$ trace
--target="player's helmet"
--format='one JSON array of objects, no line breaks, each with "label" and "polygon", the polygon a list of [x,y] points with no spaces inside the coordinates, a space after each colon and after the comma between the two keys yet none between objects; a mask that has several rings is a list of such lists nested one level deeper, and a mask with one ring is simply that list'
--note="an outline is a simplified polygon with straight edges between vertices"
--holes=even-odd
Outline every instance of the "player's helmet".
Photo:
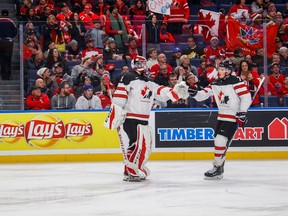
[{"label": "player's helmet", "polygon": [[232,62],[228,60],[225,60],[219,63],[219,67],[224,67],[231,71],[232,73],[234,70],[234,66]]},{"label": "player's helmet", "polygon": [[146,58],[142,56],[137,56],[136,58],[131,61],[131,68],[140,73],[142,73],[146,72]]}]

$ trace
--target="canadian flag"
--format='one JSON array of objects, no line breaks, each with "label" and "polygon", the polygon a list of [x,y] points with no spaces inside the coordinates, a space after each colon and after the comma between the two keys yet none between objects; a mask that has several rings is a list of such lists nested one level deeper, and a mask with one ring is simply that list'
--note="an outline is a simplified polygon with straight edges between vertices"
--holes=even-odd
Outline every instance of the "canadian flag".
[{"label": "canadian flag", "polygon": [[221,13],[216,12],[207,10],[202,10],[201,8],[198,13],[198,25],[202,28],[203,40],[205,42],[209,42],[211,38],[215,36],[218,37],[219,29],[219,25],[220,17]]},{"label": "canadian flag", "polygon": [[[255,51],[258,48],[262,48],[263,46],[263,29],[260,29],[254,28],[250,26],[242,24],[230,16],[228,19],[227,30],[226,47],[227,45],[228,50],[235,50],[235,48],[240,47],[243,49],[243,53],[246,55],[248,54],[253,56],[256,54]],[[266,30],[267,34],[267,56],[270,58],[276,50],[276,38],[279,26],[279,24],[275,24],[267,26]]]}]

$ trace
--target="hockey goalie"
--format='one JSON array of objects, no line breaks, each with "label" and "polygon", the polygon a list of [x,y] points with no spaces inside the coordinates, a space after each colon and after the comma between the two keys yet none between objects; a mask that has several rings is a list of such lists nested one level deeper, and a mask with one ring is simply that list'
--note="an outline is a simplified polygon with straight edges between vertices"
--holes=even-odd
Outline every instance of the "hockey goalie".
[{"label": "hockey goalie", "polygon": [[181,98],[187,99],[189,97],[188,88],[184,83],[177,84],[173,89],[165,86],[161,86],[149,80],[146,68],[146,59],[141,56],[137,56],[137,58],[131,61],[131,67],[133,71],[124,75],[121,79],[113,95],[111,108],[109,114],[104,123],[104,126],[110,129],[117,129],[120,141],[124,159],[124,181],[139,182],[146,179],[150,172],[148,168],[145,165],[149,158],[152,146],[152,141],[151,130],[148,124],[150,113],[154,100],[154,99],[163,100],[169,100],[176,101]]}]

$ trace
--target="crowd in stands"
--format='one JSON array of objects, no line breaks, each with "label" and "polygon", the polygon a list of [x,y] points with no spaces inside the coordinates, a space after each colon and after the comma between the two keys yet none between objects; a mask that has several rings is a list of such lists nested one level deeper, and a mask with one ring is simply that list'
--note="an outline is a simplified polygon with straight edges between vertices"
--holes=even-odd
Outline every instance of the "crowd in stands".
[{"label": "crowd in stands", "polygon": [[[218,65],[222,60],[229,59],[235,64],[235,73],[245,80],[252,97],[260,82],[260,78],[264,76],[264,66],[263,48],[255,49],[255,55],[248,55],[240,46],[233,50],[227,50],[225,36],[227,17],[232,17],[242,23],[250,25],[256,28],[262,28],[264,21],[268,25],[279,24],[278,34],[275,41],[276,51],[271,58],[267,58],[268,84],[268,90],[262,86],[252,105],[256,107],[261,103],[259,98],[265,94],[278,96],[282,105],[282,97],[288,94],[288,4],[280,0],[245,0],[235,0],[231,6],[225,8],[225,1],[211,0],[192,1],[184,0],[173,0],[170,7],[171,15],[159,14],[149,11],[146,0],[23,0],[17,0],[17,4],[19,21],[24,25],[24,36],[23,53],[25,69],[26,107],[31,109],[102,109],[110,106],[113,93],[122,75],[132,70],[130,66],[131,60],[142,55],[143,49],[147,50],[147,73],[150,79],[159,84],[172,87],[179,81],[184,81],[189,85],[202,89],[215,80]],[[193,19],[197,19],[198,13],[195,8],[208,10],[212,8],[223,15],[224,19],[220,21],[219,28],[225,27],[219,36],[212,36],[208,42],[203,41],[199,27]],[[155,102],[158,106],[171,108],[200,107],[214,107],[213,98],[201,103],[190,99],[173,102]],[[141,24],[145,24],[145,31],[146,47],[142,47],[143,30]]]}]

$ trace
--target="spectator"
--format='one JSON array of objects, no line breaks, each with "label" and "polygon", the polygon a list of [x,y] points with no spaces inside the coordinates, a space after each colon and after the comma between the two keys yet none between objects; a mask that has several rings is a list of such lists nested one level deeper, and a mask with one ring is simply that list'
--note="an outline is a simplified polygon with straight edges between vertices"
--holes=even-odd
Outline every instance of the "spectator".
[{"label": "spectator", "polygon": [[[198,84],[198,78],[192,73],[188,73],[185,78],[186,84],[187,85],[191,88],[199,90],[201,90],[200,86]],[[187,105],[191,108],[199,107],[203,104],[204,104],[210,100],[206,99],[204,103],[202,102],[203,103],[198,103],[197,100],[193,98],[189,98],[189,105]]]},{"label": "spectator", "polygon": [[140,51],[138,51],[138,46],[137,41],[135,37],[131,37],[128,39],[128,43],[127,46],[126,46],[124,51],[123,58],[127,60],[131,60],[134,59],[139,55]]},{"label": "spectator", "polygon": [[288,18],[288,1],[285,5],[285,8],[284,8],[282,13],[283,17],[284,18],[286,18],[284,19]]},{"label": "spectator", "polygon": [[200,65],[201,66],[197,68],[198,72],[198,77],[202,76],[202,74],[204,74],[206,66],[206,60],[205,59],[201,59]]},{"label": "spectator", "polygon": [[90,110],[101,109],[102,107],[101,102],[98,96],[93,95],[93,86],[90,84],[88,84],[84,86],[84,91],[83,95],[78,98],[76,104],[75,103],[75,108],[78,110]]},{"label": "spectator", "polygon": [[28,39],[23,46],[23,57],[24,63],[27,59],[31,58],[31,56],[36,54],[36,53],[41,51],[40,47],[36,44],[34,40],[30,39]]},{"label": "spectator", "polygon": [[162,64],[160,65],[159,66],[159,72],[157,76],[154,81],[156,83],[159,85],[168,86],[169,84],[168,80],[169,76],[167,66],[166,64]]},{"label": "spectator", "polygon": [[35,85],[40,87],[41,93],[43,93],[47,95],[49,97],[47,94],[48,94],[48,88],[47,88],[45,83],[43,79],[41,78],[37,78],[35,81]]},{"label": "spectator", "polygon": [[84,9],[85,5],[89,4],[89,1],[87,0],[75,0],[74,9],[73,11],[77,13],[77,14],[81,13]]},{"label": "spectator", "polygon": [[[129,8],[126,6],[122,0],[116,0],[116,1],[115,5],[114,3],[115,9],[116,7],[120,15],[125,15],[129,14]],[[110,12],[111,14],[111,11]]]},{"label": "spectator", "polygon": [[84,10],[80,13],[79,12],[79,17],[82,21],[86,29],[87,30],[88,30],[94,27],[93,20],[99,19],[99,16],[96,14],[92,12],[92,6],[91,4],[87,4],[84,6]]},{"label": "spectator", "polygon": [[288,75],[285,76],[282,86],[278,89],[277,95],[280,97],[280,102],[282,105],[282,102],[283,96],[288,95]]},{"label": "spectator", "polygon": [[280,65],[286,67],[287,67],[288,63],[288,48],[286,47],[282,47],[279,49],[280,59]]},{"label": "spectator", "polygon": [[274,63],[277,63],[279,66],[280,72],[281,74],[285,74],[285,68],[283,68],[283,66],[281,64],[281,59],[279,54],[278,53],[274,53],[272,56],[272,62],[269,66],[268,64],[267,72],[269,76],[270,75],[272,73],[271,68]]},{"label": "spectator", "polygon": [[[251,4],[251,13],[258,14],[260,15],[261,18],[264,11],[264,9],[263,0],[254,0]],[[252,19],[252,16],[251,17]]]},{"label": "spectator", "polygon": [[246,24],[250,22],[250,15],[251,13],[249,8],[245,5],[246,1],[247,0],[236,0],[235,4],[232,5],[228,13],[228,15],[232,16],[240,22],[244,24]]},{"label": "spectator", "polygon": [[146,23],[147,39],[148,39],[147,44],[147,48],[148,50],[152,48],[154,48],[158,51],[162,50],[160,48],[159,41],[160,43],[160,21],[159,23],[155,14],[151,13],[148,17],[148,19]]},{"label": "spectator", "polygon": [[44,67],[42,68],[37,71],[37,75],[36,80],[41,79],[42,79],[42,80],[45,85],[45,91],[44,91],[42,86],[37,83],[36,82],[35,80],[35,84],[41,87],[41,91],[42,93],[46,93],[50,99],[53,95],[53,93],[51,93],[50,88],[52,87],[54,79],[55,79],[55,76],[51,77],[50,76],[50,72],[49,68]]},{"label": "spectator", "polygon": [[134,27],[132,25],[130,20],[126,20],[125,23],[126,30],[127,32],[127,36],[128,38],[133,37],[135,37],[137,41],[138,44],[139,40],[139,37],[134,29]]},{"label": "spectator", "polygon": [[50,15],[53,15],[52,10],[53,9],[49,6],[45,6],[43,9],[43,11],[40,15],[40,21],[39,25],[41,29],[42,29],[45,24],[46,22],[47,24],[47,20]]},{"label": "spectator", "polygon": [[110,17],[108,18],[107,19],[105,26],[105,31],[109,36],[114,37],[116,42],[117,46],[120,50],[124,48],[124,45],[128,38],[126,28],[122,18],[118,13],[118,9],[114,6],[110,6],[109,10],[110,12]]},{"label": "spectator", "polygon": [[95,47],[94,39],[90,38],[87,42],[86,47],[87,48],[82,51],[82,58],[87,57],[95,56],[93,57],[95,57],[103,53],[102,52],[100,49],[96,48]]},{"label": "spectator", "polygon": [[52,77],[53,83],[50,90],[51,94],[52,95],[56,92],[54,91],[58,89],[61,82],[66,81],[71,88],[73,85],[73,81],[71,76],[64,72],[63,67],[63,66],[60,62],[56,62],[53,66],[53,70],[54,76]]},{"label": "spectator", "polygon": [[93,5],[92,9],[95,14],[101,15],[99,16],[105,15],[105,10],[109,9],[109,5],[108,4],[103,1],[105,0],[98,0],[98,2],[94,4],[94,7]]},{"label": "spectator", "polygon": [[[78,86],[73,86],[73,89],[75,89],[75,93],[74,95],[76,99],[80,97],[84,92],[84,86],[88,84],[91,84],[92,86],[92,78],[88,76],[82,76],[82,80],[80,81]],[[100,85],[100,79],[99,82],[97,85]],[[96,88],[94,86],[96,85],[93,85],[94,89]]]},{"label": "spectator", "polygon": [[[240,64],[240,66],[242,70],[240,74],[240,76],[244,81],[246,85],[248,90],[250,91],[251,97],[252,99],[254,96],[256,91],[260,84],[260,79],[258,73],[254,71],[250,71],[249,69],[248,62],[247,63],[244,59]],[[260,105],[259,97],[258,92],[254,99],[252,102],[251,107],[259,107]]]},{"label": "spectator", "polygon": [[26,16],[29,8],[33,8],[33,5],[31,0],[23,0],[23,4],[20,8],[20,20],[23,21],[26,19]]},{"label": "spectator", "polygon": [[9,14],[7,10],[3,9],[1,13],[3,17],[0,17],[0,67],[0,71],[2,79],[3,80],[10,80],[11,72],[11,62],[13,51],[13,39],[17,34],[17,28],[14,22],[10,19],[8,17]]},{"label": "spectator", "polygon": [[70,43],[65,53],[64,58],[65,60],[70,61],[81,61],[82,52],[80,50],[80,46],[79,48],[78,43],[77,41],[73,39]]},{"label": "spectator", "polygon": [[186,72],[186,74],[192,73],[196,76],[198,76],[198,71],[196,67],[190,64],[190,60],[187,55],[182,55],[180,58],[180,66],[182,66]]},{"label": "spectator", "polygon": [[276,14],[277,10],[275,6],[272,2],[269,2],[267,6],[267,14],[265,18],[265,20],[268,24],[269,22],[271,23],[270,21],[274,21],[272,23],[274,22],[276,17]]},{"label": "spectator", "polygon": [[174,49],[173,47],[173,53],[172,58],[170,62],[170,65],[174,68],[180,65],[180,58],[182,54],[181,53],[181,49],[179,47],[175,47]]},{"label": "spectator", "polygon": [[103,58],[106,60],[119,60],[123,59],[123,53],[121,52],[120,51],[117,47],[115,40],[113,38],[109,38],[108,41],[109,41],[108,43],[108,47],[107,45],[103,52]]},{"label": "spectator", "polygon": [[34,85],[33,85],[30,90],[30,94],[28,95],[26,99],[26,103],[27,109],[36,110],[46,110],[50,108],[50,100],[48,96],[46,94],[42,93],[41,92],[41,87]]},{"label": "spectator", "polygon": [[39,24],[40,17],[36,16],[35,11],[36,10],[32,7],[33,8],[28,8],[27,11],[25,18],[23,15],[23,20],[22,20],[24,25],[28,23],[29,22],[34,24],[32,25],[38,26]]},{"label": "spectator", "polygon": [[170,15],[166,15],[164,18],[163,23],[167,23],[167,31],[169,32],[173,32],[173,34],[182,34],[182,30],[183,24],[184,24],[188,23],[189,19],[190,11],[189,6],[187,0],[174,0],[171,5],[170,8]]},{"label": "spectator", "polygon": [[255,14],[257,13],[253,14],[252,13],[251,18],[252,24],[251,22],[252,27],[259,29],[262,28],[262,22],[263,20],[261,15],[259,14]]},{"label": "spectator", "polygon": [[184,81],[185,81],[186,74],[187,76],[188,74],[187,75],[185,69],[181,66],[177,66],[174,70],[174,72],[177,76],[177,78],[179,82]]},{"label": "spectator", "polygon": [[59,93],[54,95],[51,100],[51,108],[52,110],[59,109],[59,110],[64,109],[73,109],[75,108],[76,100],[74,95],[70,93],[70,87],[67,82],[65,82],[65,81],[61,83],[59,87]]},{"label": "spectator", "polygon": [[94,74],[95,73],[93,69],[90,68],[90,66],[93,62],[93,61],[92,57],[84,57],[86,58],[82,58],[82,60],[81,64],[77,65],[75,65],[72,69],[71,75],[74,85],[78,86],[80,81],[83,79],[80,77],[85,76],[83,77],[87,76],[92,77]]},{"label": "spectator", "polygon": [[155,48],[150,48],[148,51],[149,58],[148,59],[146,63],[147,68],[149,71],[154,64],[158,64],[157,55],[157,49]]},{"label": "spectator", "polygon": [[[188,100],[186,99],[180,99],[177,101],[173,102],[170,100],[167,101],[167,106],[165,107],[170,108],[188,108]],[[176,85],[178,80],[177,79],[177,75],[174,73],[173,73],[169,75],[169,84],[168,86],[172,88]]]},{"label": "spectator", "polygon": [[142,1],[140,0],[136,0],[135,3],[135,5],[134,5],[129,8],[129,13],[131,16],[133,21],[133,16],[136,15],[143,15],[144,17],[145,13],[145,7]]},{"label": "spectator", "polygon": [[[112,102],[111,103],[112,96],[115,90],[115,86],[111,83],[111,80],[109,74],[107,73],[108,74],[104,74],[101,79],[101,91],[98,95],[101,101],[101,105],[103,109],[108,108],[110,107]],[[106,81],[105,76],[108,78],[109,84],[108,82],[109,88],[108,90]]]},{"label": "spectator", "polygon": [[253,62],[252,60],[252,56],[250,55],[245,55],[244,57],[244,61],[245,60],[250,64],[254,63]]},{"label": "spectator", "polygon": [[127,65],[123,65],[125,66],[122,66],[120,75],[117,77],[116,78],[113,83],[114,83],[114,86],[117,87],[118,85],[118,84],[123,76],[130,71],[128,66]]},{"label": "spectator", "polygon": [[[267,84],[267,91],[264,90],[266,90],[266,86],[265,84],[261,86],[260,90],[259,91],[259,96],[264,96],[266,94],[269,96],[273,96],[277,95],[277,91],[273,84],[270,82],[269,77],[266,78]],[[261,79],[264,77],[264,74],[262,74],[260,75]]]},{"label": "spectator", "polygon": [[264,59],[263,52],[264,54],[263,49],[264,48],[257,48],[255,52],[256,52],[256,55],[252,57],[252,61],[261,67],[265,66],[264,65]]},{"label": "spectator", "polygon": [[85,37],[89,37],[94,40],[94,47],[101,50],[103,52],[104,47],[103,44],[103,40],[106,35],[104,31],[101,28],[101,23],[100,19],[95,19],[97,20],[93,20],[94,26],[94,27],[90,29],[85,33]]},{"label": "spectator", "polygon": [[184,48],[182,53],[183,55],[187,55],[189,59],[200,58],[202,58],[204,54],[202,49],[197,46],[196,40],[193,36],[189,36],[187,40],[188,46],[189,47]]},{"label": "spectator", "polygon": [[62,32],[58,25],[58,23],[54,15],[51,14],[47,19],[46,25],[42,27],[43,43],[43,50],[47,50],[48,48],[48,44],[51,40],[52,41],[56,44],[60,44],[64,42],[64,38],[62,34]]},{"label": "spectator", "polygon": [[243,49],[241,47],[237,47],[234,51],[234,56],[230,57],[230,61],[234,64],[235,68],[239,68],[240,62],[244,60],[244,58]]},{"label": "spectator", "polygon": [[207,60],[215,60],[215,59],[217,56],[225,53],[224,49],[220,46],[219,45],[219,39],[216,37],[212,37],[210,40],[210,45],[207,45],[204,49],[204,53]]},{"label": "spectator", "polygon": [[78,13],[75,13],[75,12],[70,16],[69,21],[72,24],[70,25],[69,26],[68,32],[71,36],[71,40],[76,40],[78,43],[81,50],[85,48],[85,44],[84,37],[86,30],[86,29],[83,23],[79,18],[79,17]]},{"label": "spectator", "polygon": [[[45,9],[45,7],[49,7],[52,11],[54,11],[53,2],[52,4],[48,3],[48,0],[39,0],[38,3],[38,5],[36,5],[35,10],[35,12],[36,16],[40,16],[43,12]],[[33,2],[33,4],[35,4],[35,0]],[[51,2],[50,0],[49,2]]]},{"label": "spectator", "polygon": [[280,74],[279,64],[275,63],[274,63],[271,68],[272,73],[273,74],[269,75],[269,79],[270,81],[277,90],[282,87],[285,76],[282,74]]},{"label": "spectator", "polygon": [[41,51],[37,52],[30,57],[32,58],[27,59],[25,63],[25,71],[30,70],[34,70],[39,69],[45,66],[46,64],[46,62],[44,58],[43,53],[44,52]]},{"label": "spectator", "polygon": [[167,64],[167,59],[164,53],[160,53],[157,58],[158,62],[158,63],[153,65],[150,70],[150,77],[152,80],[156,78],[158,75],[160,67],[159,66],[163,64],[166,64],[168,72],[168,77],[173,71],[173,69],[171,65]]},{"label": "spectator", "polygon": [[169,43],[175,43],[175,40],[173,36],[170,32],[167,31],[167,27],[166,24],[163,24],[160,28],[160,42]]},{"label": "spectator", "polygon": [[70,17],[73,13],[70,9],[66,3],[61,3],[60,9],[61,8],[60,14],[59,12],[56,16],[56,18],[60,23],[60,28],[62,29],[71,25],[71,23],[69,21]]},{"label": "spectator", "polygon": [[60,54],[57,48],[52,48],[54,49],[50,49],[48,53],[48,55],[46,61],[46,67],[49,67],[47,68],[52,69],[53,65],[57,62],[61,62],[63,59]]}]

